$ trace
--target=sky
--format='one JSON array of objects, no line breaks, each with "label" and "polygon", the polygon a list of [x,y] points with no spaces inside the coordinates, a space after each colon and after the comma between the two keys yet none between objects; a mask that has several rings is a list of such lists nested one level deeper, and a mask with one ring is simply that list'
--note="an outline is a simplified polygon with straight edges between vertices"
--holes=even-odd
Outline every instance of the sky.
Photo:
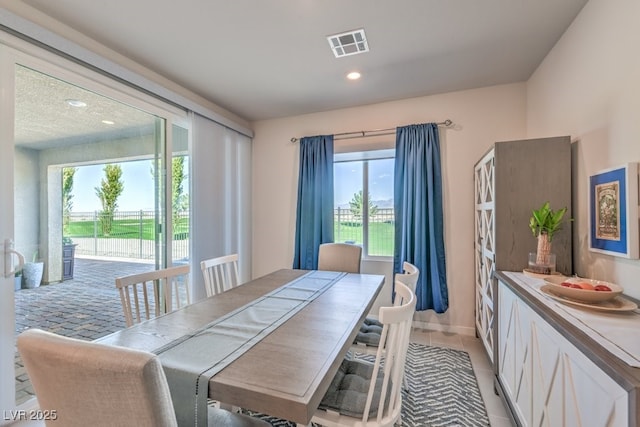
[{"label": "sky", "polygon": [[[151,172],[151,160],[139,160],[141,161],[120,162],[123,172],[124,190],[118,200],[118,211],[154,210],[154,199],[153,195],[154,187]],[[104,164],[97,165],[79,166],[74,177],[72,212],[92,212],[101,210],[101,205],[95,191],[104,175]],[[362,189],[362,161],[336,163],[334,170],[334,202],[336,206],[347,206],[352,199],[354,194]],[[391,200],[393,196],[393,159],[369,161],[369,191],[372,200]]]},{"label": "sky", "polygon": [[[348,206],[349,201],[353,199],[354,194],[363,189],[362,188],[363,161],[354,161],[352,162],[342,162],[334,164],[334,206]],[[393,199],[393,175],[394,159],[369,160],[369,193],[372,201],[376,201]]]},{"label": "sky", "polygon": [[[154,186],[151,171],[151,160],[140,160],[140,161],[120,162],[123,171],[122,178],[124,189],[118,200],[118,211],[154,210]],[[88,166],[79,166],[74,176],[73,195],[72,201],[73,203],[72,212],[92,212],[101,210],[101,204],[94,188],[100,186],[101,179],[105,176],[103,171],[104,165],[90,165]]]}]

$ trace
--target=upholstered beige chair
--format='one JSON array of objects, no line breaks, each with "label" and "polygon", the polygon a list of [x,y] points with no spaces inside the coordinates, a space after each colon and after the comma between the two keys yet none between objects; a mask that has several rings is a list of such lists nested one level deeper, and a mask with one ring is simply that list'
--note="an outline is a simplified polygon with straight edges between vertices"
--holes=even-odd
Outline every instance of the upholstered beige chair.
[{"label": "upholstered beige chair", "polygon": [[355,426],[366,427],[391,426],[401,421],[402,394],[401,390],[412,319],[416,304],[415,294],[402,282],[396,281],[396,299],[400,302],[393,306],[380,308],[379,317],[383,327],[380,343],[374,363],[356,359],[345,359],[339,369],[311,421],[324,426]]},{"label": "upholstered beige chair", "polygon": [[145,320],[149,319],[191,303],[189,284],[190,266],[183,265],[120,277],[115,280],[115,285],[119,292],[125,320],[127,327]]},{"label": "upholstered beige chair", "polygon": [[[31,329],[22,333],[17,340],[17,345],[29,377],[33,385],[40,408],[56,412],[56,420],[47,421],[47,426],[93,427],[130,426],[168,427],[178,426],[167,381],[159,359],[156,355],[142,351],[73,339],[36,329]],[[266,422],[238,414],[233,414],[220,409],[210,408],[207,425],[225,427],[270,426]]]},{"label": "upholstered beige chair", "polygon": [[353,244],[337,243],[327,243],[319,245],[318,266],[318,270],[329,271],[335,271],[351,273],[360,273],[360,267],[362,251],[361,247]]},{"label": "upholstered beige chair", "polygon": [[214,258],[201,261],[201,268],[205,283],[205,287],[207,296],[211,296],[216,295],[240,285],[238,267],[238,253]]}]

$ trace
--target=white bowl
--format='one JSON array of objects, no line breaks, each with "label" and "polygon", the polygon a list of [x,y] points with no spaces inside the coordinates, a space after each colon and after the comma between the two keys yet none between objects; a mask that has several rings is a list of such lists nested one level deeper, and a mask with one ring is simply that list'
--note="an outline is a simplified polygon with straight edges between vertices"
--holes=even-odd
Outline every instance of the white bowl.
[{"label": "white bowl", "polygon": [[[559,295],[578,301],[589,303],[598,303],[612,299],[623,293],[623,288],[616,284],[599,280],[575,277],[549,277],[544,279],[545,283],[553,285],[553,292]],[[611,289],[611,291],[600,291],[567,287],[561,284],[566,282],[577,284],[587,284],[593,286],[604,285]]]}]

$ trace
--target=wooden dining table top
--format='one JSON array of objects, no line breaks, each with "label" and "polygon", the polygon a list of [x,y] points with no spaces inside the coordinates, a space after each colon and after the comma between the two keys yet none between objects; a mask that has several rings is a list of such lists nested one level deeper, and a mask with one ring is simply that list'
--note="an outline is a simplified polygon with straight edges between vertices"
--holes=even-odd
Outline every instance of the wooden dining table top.
[{"label": "wooden dining table top", "polygon": [[[322,294],[209,380],[209,397],[214,400],[281,418],[301,424],[308,424],[356,336],[360,325],[368,313],[384,283],[384,275],[346,274]],[[259,298],[308,272],[304,270],[282,269],[253,280],[233,289],[101,338],[99,342],[152,352]]]}]

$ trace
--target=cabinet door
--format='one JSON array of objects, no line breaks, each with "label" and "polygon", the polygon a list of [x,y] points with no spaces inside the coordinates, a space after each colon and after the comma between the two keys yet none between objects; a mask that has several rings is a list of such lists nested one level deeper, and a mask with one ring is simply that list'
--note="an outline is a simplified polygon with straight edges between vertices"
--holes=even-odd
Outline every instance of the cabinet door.
[{"label": "cabinet door", "polygon": [[524,425],[530,425],[531,413],[531,360],[529,356],[530,320],[527,316],[527,312],[522,310],[522,305],[518,303],[518,298],[511,292],[505,292],[501,285],[499,285],[498,294],[498,299],[500,306],[498,310],[498,347],[497,351],[498,365],[498,377],[505,393],[511,402],[515,417]]},{"label": "cabinet door", "polygon": [[628,426],[628,407],[629,397],[627,392],[521,300],[503,282],[498,282],[499,313],[498,326],[498,377],[507,398],[512,405],[515,417],[525,426],[605,426]]},{"label": "cabinet door", "polygon": [[493,361],[493,347],[494,343],[493,330],[494,318],[492,276],[495,268],[494,263],[495,258],[494,243],[494,162],[493,151],[491,151],[475,166],[475,272],[475,319],[477,332],[484,345],[490,360]]}]

